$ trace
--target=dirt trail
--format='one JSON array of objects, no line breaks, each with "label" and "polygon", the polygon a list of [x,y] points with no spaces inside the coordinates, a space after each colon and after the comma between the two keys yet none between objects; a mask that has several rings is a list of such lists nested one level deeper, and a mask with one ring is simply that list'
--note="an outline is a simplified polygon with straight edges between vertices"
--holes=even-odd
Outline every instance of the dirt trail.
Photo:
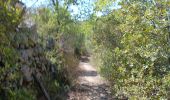
[{"label": "dirt trail", "polygon": [[115,100],[111,97],[111,93],[109,89],[109,86],[106,80],[103,79],[97,72],[95,68],[91,65],[86,57],[82,57],[82,61],[79,64],[77,72],[78,74],[77,84],[74,86],[68,94],[68,96],[69,96],[67,100]]}]

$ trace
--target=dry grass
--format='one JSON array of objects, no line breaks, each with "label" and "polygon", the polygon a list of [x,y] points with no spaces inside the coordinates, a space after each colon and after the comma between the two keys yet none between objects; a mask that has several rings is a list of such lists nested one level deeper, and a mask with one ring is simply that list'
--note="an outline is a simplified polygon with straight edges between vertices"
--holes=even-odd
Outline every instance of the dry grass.
[{"label": "dry grass", "polygon": [[77,72],[76,74],[77,70],[76,72],[77,68],[77,67],[79,63],[79,59],[77,59],[75,55],[73,54],[75,53],[68,53],[68,52],[64,54],[65,64],[65,69],[67,73],[66,73],[68,77],[67,77],[69,80],[72,86],[73,84],[74,86],[75,80],[77,77]]}]

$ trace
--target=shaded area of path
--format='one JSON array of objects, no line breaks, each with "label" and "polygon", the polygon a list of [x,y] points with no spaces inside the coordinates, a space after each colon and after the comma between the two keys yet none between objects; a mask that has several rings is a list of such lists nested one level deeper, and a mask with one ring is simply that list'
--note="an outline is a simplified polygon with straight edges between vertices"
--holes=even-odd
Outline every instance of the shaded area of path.
[{"label": "shaded area of path", "polygon": [[90,65],[89,61],[87,57],[82,57],[81,61],[80,62],[77,70],[78,76],[77,82],[76,84],[71,90],[68,94],[68,99],[66,100],[115,100],[111,97],[111,93],[109,89],[109,86],[106,80],[105,80],[99,75],[94,67]]}]

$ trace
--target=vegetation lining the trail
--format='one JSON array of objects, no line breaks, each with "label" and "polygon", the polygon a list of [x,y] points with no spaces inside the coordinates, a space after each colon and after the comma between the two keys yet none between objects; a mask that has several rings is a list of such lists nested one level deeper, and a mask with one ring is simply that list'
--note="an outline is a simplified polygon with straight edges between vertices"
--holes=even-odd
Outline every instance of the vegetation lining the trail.
[{"label": "vegetation lining the trail", "polygon": [[[0,1],[0,6],[2,10],[0,12],[1,17],[0,18],[1,22],[0,27],[0,70],[1,74],[0,81],[0,99],[7,100],[5,99],[14,100],[32,100],[45,98],[48,99],[62,99],[61,94],[67,91],[73,82],[73,78],[75,74],[73,72],[78,63],[78,60],[73,50],[80,47],[83,41],[83,37],[79,31],[79,25],[75,24],[74,20],[72,20],[70,15],[68,11],[64,6],[56,5],[50,5],[56,9],[52,11],[49,7],[41,7],[37,9],[26,9],[23,3],[18,0],[7,0],[5,1]],[[76,41],[80,37],[82,41]],[[66,2],[65,5],[69,4],[72,2]]]},{"label": "vegetation lining the trail", "polygon": [[124,0],[120,2],[121,8],[112,11],[107,15],[93,21],[96,24],[93,24],[93,36],[92,41],[95,45],[93,50],[95,59],[99,59],[96,62],[99,66],[102,74],[108,79],[109,79],[113,87],[113,91],[118,97],[123,98],[127,97],[131,100],[143,99],[147,100],[148,99],[168,99],[169,87],[170,83],[169,82],[169,72],[170,72],[168,59],[170,50],[168,39],[169,39],[168,26],[169,25],[168,21],[168,17],[167,13],[170,6],[170,2],[165,0],[166,1],[156,0],[137,0],[139,1],[133,0],[128,1]]},{"label": "vegetation lining the trail", "polygon": [[[132,100],[145,99],[143,100],[152,99],[169,99],[170,87],[170,48],[169,44],[170,38],[170,0],[123,0],[119,1],[111,0],[97,0],[92,2],[84,0],[59,0],[48,0],[50,5],[46,6],[33,7],[29,9],[25,8],[25,5],[19,0],[1,0],[0,3],[0,74],[1,72],[0,81],[0,99],[21,100],[26,98],[29,100],[41,99],[46,97],[46,99],[63,99],[58,95],[69,90],[69,87],[73,85],[76,73],[74,71],[79,62],[78,60],[81,55],[90,54],[104,77],[109,80],[113,90],[112,94],[116,96],[119,99],[128,99]],[[81,8],[77,16],[72,16],[72,13],[69,8],[74,5],[75,6],[81,6],[85,5],[85,8]],[[113,8],[113,2],[118,2],[119,7]],[[103,13],[100,17],[98,13]],[[85,20],[83,19],[84,15],[86,16]],[[92,4],[93,7],[88,7]],[[88,6],[87,3],[91,3]]]}]

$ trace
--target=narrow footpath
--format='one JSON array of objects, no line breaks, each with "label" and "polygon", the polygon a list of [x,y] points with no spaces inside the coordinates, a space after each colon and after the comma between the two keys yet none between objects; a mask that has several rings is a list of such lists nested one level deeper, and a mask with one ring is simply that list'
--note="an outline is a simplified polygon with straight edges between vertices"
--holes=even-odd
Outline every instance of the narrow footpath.
[{"label": "narrow footpath", "polygon": [[77,70],[78,76],[77,82],[76,84],[71,90],[68,94],[68,99],[66,100],[115,100],[111,97],[111,93],[109,87],[108,82],[104,79],[98,74],[96,69],[89,63],[89,61],[88,57],[82,57],[81,61],[80,62]]}]

